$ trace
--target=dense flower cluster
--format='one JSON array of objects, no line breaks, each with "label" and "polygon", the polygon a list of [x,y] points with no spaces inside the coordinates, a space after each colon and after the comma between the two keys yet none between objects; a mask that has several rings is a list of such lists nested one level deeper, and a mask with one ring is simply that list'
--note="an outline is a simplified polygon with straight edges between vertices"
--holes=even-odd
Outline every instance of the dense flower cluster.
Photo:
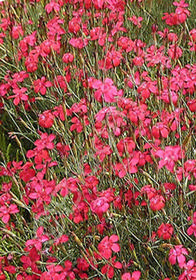
[{"label": "dense flower cluster", "polygon": [[146,279],[169,280],[192,280],[196,279],[195,245],[196,237],[196,211],[195,207],[196,177],[195,140],[196,124],[196,38],[194,1],[125,0],[18,0],[0,1],[0,65],[2,70],[0,81],[0,165],[0,279],[35,280],[112,279],[133,280]]}]

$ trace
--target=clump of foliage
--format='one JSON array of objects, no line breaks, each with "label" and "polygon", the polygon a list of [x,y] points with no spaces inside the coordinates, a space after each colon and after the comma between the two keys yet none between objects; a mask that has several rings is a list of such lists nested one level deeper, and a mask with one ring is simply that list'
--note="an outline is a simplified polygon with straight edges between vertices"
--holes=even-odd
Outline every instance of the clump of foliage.
[{"label": "clump of foliage", "polygon": [[34,280],[109,279],[136,280],[140,279],[171,280],[196,280],[196,208],[196,161],[195,157],[196,107],[196,55],[195,3],[191,0],[168,1],[154,0],[16,0],[5,0],[0,2],[0,64],[1,68],[0,95],[0,162],[0,238],[0,279]]}]

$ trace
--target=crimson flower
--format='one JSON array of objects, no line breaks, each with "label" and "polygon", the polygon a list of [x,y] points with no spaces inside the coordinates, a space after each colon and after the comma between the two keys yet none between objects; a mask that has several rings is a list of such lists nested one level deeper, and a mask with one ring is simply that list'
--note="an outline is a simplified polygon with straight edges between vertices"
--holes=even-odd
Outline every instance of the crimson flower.
[{"label": "crimson flower", "polygon": [[161,122],[159,123],[155,123],[157,124],[153,126],[152,129],[152,134],[155,139],[160,139],[161,135],[163,138],[167,138],[169,133],[169,131],[168,127]]},{"label": "crimson flower", "polygon": [[107,236],[105,236],[99,244],[98,246],[98,250],[101,256],[107,259],[111,258],[112,254],[112,250],[114,252],[119,252],[120,250],[120,246],[117,242],[119,241],[119,237],[117,235],[113,235],[109,237]]},{"label": "crimson flower", "polygon": [[69,40],[69,44],[75,48],[77,48],[81,49],[87,46],[88,44],[88,39],[84,38],[86,39],[84,39],[80,37],[76,38],[72,38]]},{"label": "crimson flower", "polygon": [[49,128],[53,125],[55,116],[49,111],[51,110],[46,110],[48,111],[45,111],[41,114],[39,116],[39,124],[40,126],[45,128]]},{"label": "crimson flower", "polygon": [[74,270],[74,274],[75,272],[80,278],[81,279],[88,279],[88,275],[85,273],[89,268],[90,264],[84,259],[86,258],[78,258],[77,261],[77,268],[74,268],[73,272]]},{"label": "crimson flower", "polygon": [[65,145],[59,142],[58,142],[56,146],[57,149],[61,157],[65,157],[66,155],[66,158],[69,154],[70,149],[69,145]]},{"label": "crimson flower", "polygon": [[69,22],[68,27],[69,32],[75,34],[81,29],[80,23],[81,25],[81,19],[77,17],[73,17]]},{"label": "crimson flower", "polygon": [[11,35],[12,33],[12,38],[14,39],[18,39],[20,35],[22,38],[24,34],[24,32],[21,25],[20,24],[18,25],[13,26],[12,31]]},{"label": "crimson flower", "polygon": [[127,153],[126,152],[130,154],[132,153],[136,146],[134,141],[133,141],[131,137],[126,137],[122,139],[117,143],[117,148],[120,156],[123,156],[123,153]]},{"label": "crimson flower", "polygon": [[192,99],[194,100],[190,100],[187,104],[191,112],[196,112],[196,99]]},{"label": "crimson flower", "polygon": [[49,265],[46,266],[47,269],[48,270],[43,273],[42,274],[40,280],[47,280],[60,279],[58,280],[68,279],[72,280],[76,279],[75,276],[74,272],[72,270],[72,263],[68,260],[64,262],[64,265],[65,267],[62,266],[57,264],[58,265],[53,264]]},{"label": "crimson flower", "polygon": [[172,235],[174,230],[172,225],[170,224],[166,224],[162,223],[159,227],[157,233],[160,239],[161,237],[165,240],[170,239]]},{"label": "crimson flower", "polygon": [[67,82],[66,77],[62,76],[63,75],[58,75],[57,77],[56,75],[55,82],[54,83],[56,87],[59,87],[64,90],[65,93],[67,90]]},{"label": "crimson flower", "polygon": [[68,195],[68,184],[66,178],[62,179],[59,183],[59,184],[56,185],[55,190],[56,194],[59,190],[61,190],[60,194],[64,197]]},{"label": "crimson flower", "polygon": [[70,238],[66,235],[61,235],[59,238],[55,239],[54,246],[58,246],[60,244],[67,242],[69,239]]},{"label": "crimson flower", "polygon": [[[71,131],[75,130],[79,133],[83,131],[83,125],[81,121],[77,117],[73,117],[71,120],[72,124],[73,123],[70,128]],[[90,123],[87,116],[85,114],[83,118],[84,126],[90,125],[88,124]]]},{"label": "crimson flower", "polygon": [[26,270],[30,267],[33,272],[39,273],[40,271],[38,270],[36,262],[40,260],[40,256],[37,251],[35,247],[34,247],[28,251],[28,255],[23,255],[20,259],[23,264],[23,268]]},{"label": "crimson flower", "polygon": [[35,170],[32,168],[30,168],[34,165],[32,164],[34,163],[28,162],[24,164],[21,169],[23,170],[21,171],[20,171],[19,175],[21,179],[25,182],[27,182],[35,176]]}]

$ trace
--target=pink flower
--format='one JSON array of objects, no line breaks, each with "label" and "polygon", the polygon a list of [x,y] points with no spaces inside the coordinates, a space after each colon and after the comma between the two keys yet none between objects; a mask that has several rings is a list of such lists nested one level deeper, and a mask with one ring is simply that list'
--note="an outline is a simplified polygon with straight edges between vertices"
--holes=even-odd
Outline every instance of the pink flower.
[{"label": "pink flower", "polygon": [[174,59],[178,59],[182,56],[183,52],[181,48],[176,45],[178,44],[173,44],[169,46],[168,53],[169,57],[174,60]]},{"label": "pink flower", "polygon": [[112,250],[114,252],[118,252],[120,251],[120,247],[118,243],[119,237],[117,235],[113,235],[109,237],[107,236],[105,236],[99,244],[98,246],[98,250],[101,256],[107,259],[111,258],[112,254]]},{"label": "pink flower", "polygon": [[17,87],[13,89],[13,93],[15,93],[15,95],[9,96],[8,99],[13,98],[14,98],[14,103],[13,101],[14,105],[18,106],[17,105],[22,101],[20,100],[27,101],[28,99],[28,95],[24,93],[27,91],[27,88],[24,87],[20,88]]},{"label": "pink flower", "polygon": [[154,196],[150,199],[150,207],[153,211],[157,211],[162,209],[163,207],[164,209],[165,204],[165,200],[163,196],[158,194]]},{"label": "pink flower", "polygon": [[52,12],[52,11],[57,12],[59,12],[60,8],[60,5],[53,0],[49,2],[45,7],[45,9],[48,14]]},{"label": "pink flower", "polygon": [[170,249],[169,256],[169,261],[172,265],[176,264],[176,261],[178,261],[179,267],[182,268],[184,267],[186,259],[184,255],[188,255],[188,253],[187,249],[182,246],[184,245],[178,245],[174,246],[174,248]]},{"label": "pink flower", "polygon": [[120,96],[122,96],[123,92],[121,91],[117,91],[117,89],[113,84],[113,83],[112,79],[108,78],[106,78],[103,83],[101,81],[94,79],[92,82],[92,87],[96,90],[94,95],[96,100],[99,102],[101,102],[103,98],[103,100],[108,103],[117,101],[116,100],[115,97]]},{"label": "pink flower", "polygon": [[43,234],[44,230],[44,228],[45,227],[41,226],[37,229],[36,233],[36,237],[35,239],[31,239],[27,240],[27,242],[25,244],[27,249],[31,248],[31,246],[35,246],[35,247],[39,252],[42,248],[42,243],[43,243],[49,240],[49,237],[48,236]]},{"label": "pink flower", "polygon": [[64,63],[72,63],[74,59],[74,55],[70,53],[66,53],[64,54],[62,59]]},{"label": "pink flower", "polygon": [[155,155],[161,158],[161,159],[159,162],[158,168],[160,169],[164,166],[166,166],[166,167],[169,171],[173,173],[174,171],[175,163],[180,159],[184,158],[184,152],[181,147],[176,145],[177,146],[166,146],[164,150],[159,149],[159,150],[155,152]]},{"label": "pink flower", "polygon": [[140,279],[141,273],[140,271],[134,271],[132,274],[132,275],[129,273],[124,273],[121,278],[123,280],[139,280]]},{"label": "pink flower", "polygon": [[35,93],[39,93],[40,91],[41,95],[45,95],[46,93],[47,88],[52,86],[52,83],[50,81],[46,81],[46,79],[43,75],[43,77],[41,77],[41,79],[34,80],[33,84]]},{"label": "pink flower", "polygon": [[188,261],[183,267],[184,271],[179,277],[178,280],[195,280],[196,278],[196,262],[193,260]]},{"label": "pink flower", "polygon": [[196,236],[196,212],[194,212],[193,217],[193,224],[187,229],[187,233],[189,236],[193,234],[194,234],[195,238]]},{"label": "pink flower", "polygon": [[103,213],[108,212],[106,211],[110,208],[109,207],[108,199],[104,197],[100,197],[96,199],[97,200],[92,201],[91,206],[91,210],[96,213],[99,217],[102,217]]},{"label": "pink flower", "polygon": [[3,222],[6,224],[9,222],[10,218],[10,214],[14,214],[19,212],[18,207],[17,209],[17,205],[13,204],[9,205],[8,207],[6,206],[4,206],[0,207],[0,217],[1,217]]},{"label": "pink flower", "polygon": [[101,270],[102,274],[106,274],[109,279],[112,279],[114,276],[114,268],[120,269],[122,268],[122,264],[119,262],[115,262],[116,256],[112,258],[111,262],[110,262],[103,266]]},{"label": "pink flower", "polygon": [[51,142],[55,139],[56,136],[53,134],[48,135],[47,133],[40,133],[41,139],[36,140],[34,143],[38,150],[47,149],[53,149],[54,147],[54,143]]},{"label": "pink flower", "polygon": [[130,18],[127,19],[129,20],[135,25],[139,28],[141,28],[142,24],[141,26],[141,21],[144,19],[142,17],[138,17],[138,19],[135,15]]}]

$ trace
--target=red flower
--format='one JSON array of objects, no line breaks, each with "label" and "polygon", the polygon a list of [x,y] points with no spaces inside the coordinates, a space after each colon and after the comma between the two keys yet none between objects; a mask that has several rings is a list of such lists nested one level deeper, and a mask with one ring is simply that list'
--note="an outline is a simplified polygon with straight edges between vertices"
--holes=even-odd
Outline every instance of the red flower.
[{"label": "red flower", "polygon": [[28,162],[24,164],[21,169],[23,170],[19,173],[20,178],[25,182],[27,182],[35,176],[35,170],[31,168],[33,165],[33,163],[29,162]]},{"label": "red flower", "polygon": [[59,75],[58,75],[55,80],[55,82],[54,82],[56,87],[59,87],[64,90],[65,93],[67,90],[67,82],[66,77]]},{"label": "red flower", "polygon": [[112,250],[114,252],[118,252],[120,251],[120,247],[117,243],[119,239],[120,238],[116,235],[113,235],[109,237],[107,236],[105,236],[100,243],[99,242],[98,248],[100,255],[106,259],[107,259],[111,258],[112,254]]},{"label": "red flower", "polygon": [[39,124],[41,127],[48,128],[52,127],[52,124],[53,126],[55,116],[49,111],[51,110],[46,110],[48,111],[45,111],[41,114],[39,116]]},{"label": "red flower", "polygon": [[157,211],[162,209],[163,207],[164,209],[165,204],[165,200],[163,196],[158,194],[154,196],[150,199],[150,207],[153,211]]},{"label": "red flower", "polygon": [[88,44],[88,39],[84,38],[86,39],[84,39],[80,37],[76,38],[72,38],[69,40],[69,44],[75,48],[77,48],[81,49],[87,46]]},{"label": "red flower", "polygon": [[156,125],[152,127],[152,134],[155,139],[160,139],[160,136],[164,137],[162,138],[167,138],[169,133],[169,131],[168,127],[161,122],[160,123],[156,123]]},{"label": "red flower", "polygon": [[66,178],[62,179],[59,183],[59,184],[56,185],[55,190],[56,194],[59,190],[61,190],[60,194],[64,197],[67,196],[69,191],[68,190],[68,184]]},{"label": "red flower", "polygon": [[[72,124],[73,123],[70,128],[70,131],[76,130],[78,133],[82,132],[84,127],[83,127],[82,123],[77,117],[73,117],[71,120]],[[89,121],[87,116],[85,114],[83,118],[84,126],[85,126],[89,125]]]},{"label": "red flower", "polygon": [[187,104],[191,112],[196,112],[196,99],[192,100],[190,100]]},{"label": "red flower", "polygon": [[69,145],[65,145],[59,142],[60,143],[57,143],[56,147],[61,157],[67,156],[66,157],[69,155],[70,148]]},{"label": "red flower", "polygon": [[170,224],[166,224],[162,223],[159,227],[157,233],[160,239],[161,237],[165,240],[170,239],[173,234],[173,232],[174,230],[172,225]]},{"label": "red flower", "polygon": [[12,36],[14,39],[18,39],[20,35],[21,36],[23,37],[24,33],[21,25],[20,24],[18,25],[13,26],[12,31]]},{"label": "red flower", "polygon": [[84,272],[87,271],[89,268],[90,264],[83,258],[78,258],[77,261],[77,269],[76,267],[73,271],[81,278],[79,279],[88,279],[88,275]]},{"label": "red flower", "polygon": [[135,146],[136,146],[134,141],[133,141],[131,137],[126,137],[122,139],[117,143],[117,148],[120,156],[123,156],[123,153],[127,154],[125,153],[127,153],[131,154],[135,148]]}]

